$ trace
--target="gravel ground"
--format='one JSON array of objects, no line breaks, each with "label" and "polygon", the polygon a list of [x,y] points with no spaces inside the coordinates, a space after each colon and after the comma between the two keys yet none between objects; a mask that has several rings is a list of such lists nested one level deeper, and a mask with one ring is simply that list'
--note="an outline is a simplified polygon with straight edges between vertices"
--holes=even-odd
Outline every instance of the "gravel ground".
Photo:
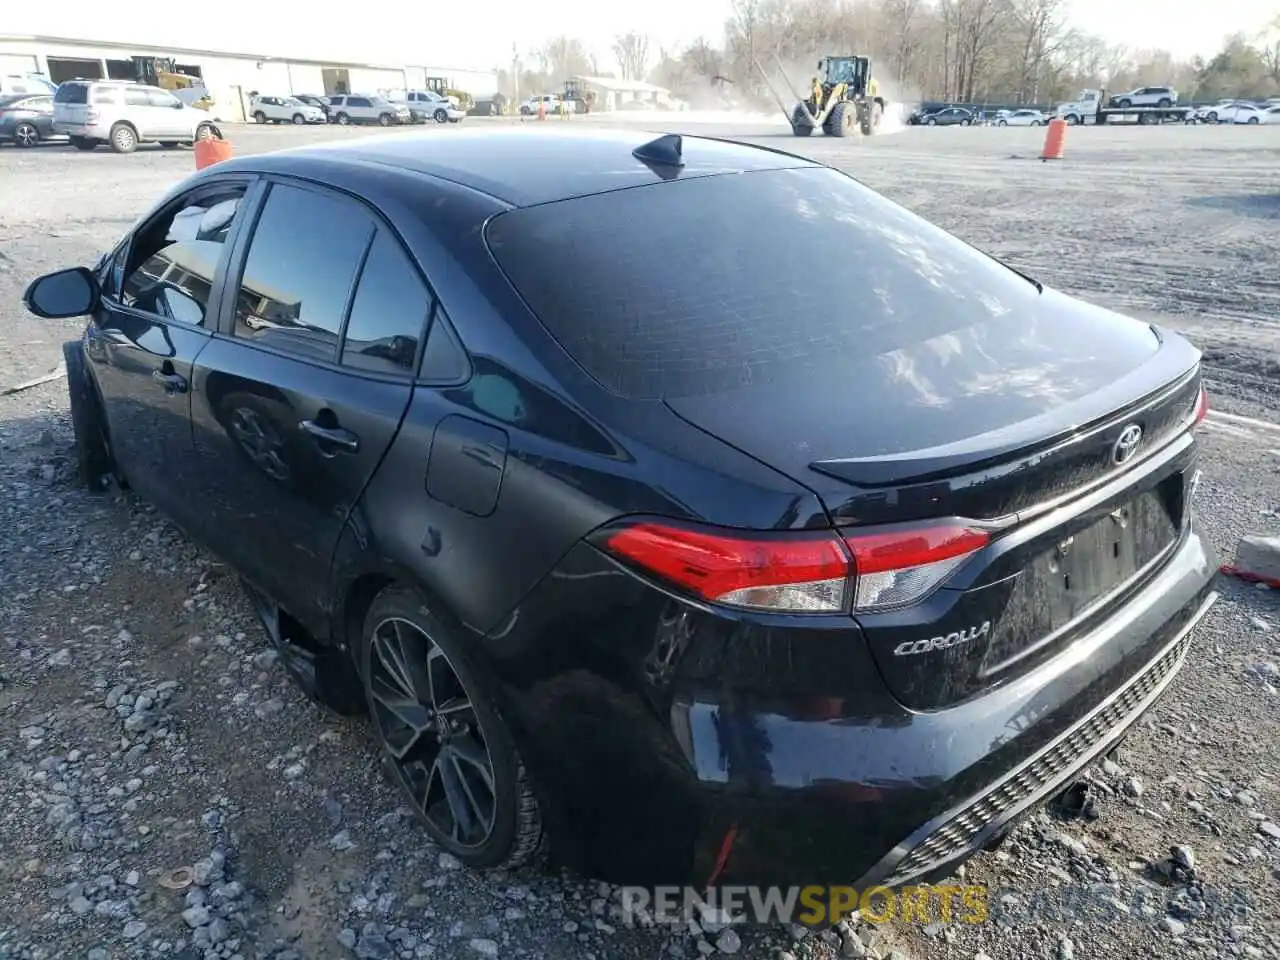
[{"label": "gravel ground", "polygon": [[[973,859],[966,878],[997,890],[998,923],[855,923],[798,939],[793,929],[630,929],[620,922],[611,890],[577,879],[533,872],[476,876],[431,846],[379,772],[366,727],[323,716],[290,687],[228,572],[134,496],[91,496],[74,486],[65,385],[57,380],[1,398],[0,403],[0,775],[0,958],[672,957],[724,954],[757,957],[893,956],[897,958],[1279,957],[1280,809],[1280,594],[1228,580],[1183,672],[1152,717],[1087,778],[1095,819],[1048,812],[1026,823],[1000,850]],[[1205,349],[1214,408],[1206,434],[1199,516],[1227,558],[1242,532],[1280,529],[1280,323],[1274,263],[1280,262],[1280,129],[1072,129],[1064,162],[1037,163],[1038,130],[911,130],[866,141],[794,140],[767,124],[688,124],[688,131],[748,137],[835,163],[913,209],[1068,292],[1183,328]],[[18,302],[26,282],[43,271],[90,261],[193,164],[189,153],[147,150],[128,157],[48,148],[0,151],[0,390],[52,370],[79,323],[35,321]],[[234,128],[232,138],[241,152],[354,134],[336,130]],[[1064,891],[1083,891],[1115,912],[1053,916]]]}]

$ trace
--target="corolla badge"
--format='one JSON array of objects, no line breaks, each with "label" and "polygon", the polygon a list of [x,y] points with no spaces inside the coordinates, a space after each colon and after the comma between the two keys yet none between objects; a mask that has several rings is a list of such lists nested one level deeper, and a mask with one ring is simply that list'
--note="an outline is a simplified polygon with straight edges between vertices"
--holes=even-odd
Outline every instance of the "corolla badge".
[{"label": "corolla badge", "polygon": [[1112,449],[1112,459],[1115,464],[1121,465],[1132,459],[1140,447],[1143,437],[1143,430],[1139,424],[1131,423],[1122,430]]},{"label": "corolla badge", "polygon": [[988,620],[977,626],[970,627],[943,635],[912,641],[905,641],[893,649],[894,656],[913,656],[971,643],[989,634],[992,623]]}]

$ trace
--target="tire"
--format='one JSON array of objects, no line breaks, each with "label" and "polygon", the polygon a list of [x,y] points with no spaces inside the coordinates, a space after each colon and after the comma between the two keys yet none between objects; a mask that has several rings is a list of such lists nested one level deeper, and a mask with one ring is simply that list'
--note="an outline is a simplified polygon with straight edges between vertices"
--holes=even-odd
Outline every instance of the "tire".
[{"label": "tire", "polygon": [[1206,119],[1208,122],[1216,124],[1218,121],[1218,114],[1214,111],[1207,114]]},{"label": "tire", "polygon": [[41,139],[39,131],[35,125],[27,122],[17,124],[13,136],[13,141],[17,147],[28,148],[37,146]]},{"label": "tire", "polygon": [[531,109],[527,106],[520,106],[520,115],[528,116],[532,114]]},{"label": "tire", "polygon": [[447,122],[449,118],[446,110],[442,108],[437,108],[432,115],[436,123],[441,124]]},{"label": "tire", "polygon": [[291,119],[291,122],[295,125],[303,125],[305,122],[305,118],[300,114],[294,114]]},{"label": "tire", "polygon": [[385,127],[391,125],[393,119],[390,113],[381,113],[378,118],[378,125]]},{"label": "tire", "polygon": [[926,121],[926,125],[931,126],[937,126],[937,120],[934,118],[930,118]]},{"label": "tire", "polygon": [[1163,98],[1158,101],[1157,106],[1161,108],[1168,108],[1172,106],[1172,101],[1168,98]]},{"label": "tire", "polygon": [[1008,125],[1007,120],[1002,119],[997,122],[996,126],[1001,127],[1007,127]]},{"label": "tire", "polygon": [[856,120],[856,109],[850,110],[853,105],[848,102],[842,102],[836,104],[831,113],[826,124],[824,124],[824,132],[831,136],[838,137],[847,137],[852,130]]},{"label": "tire", "polygon": [[65,342],[62,347],[66,370],[70,409],[75,440],[78,475],[81,482],[91,490],[101,490],[114,471],[107,436],[106,421],[98,395],[93,385],[85,362],[82,343],[78,340]]},{"label": "tire", "polygon": [[203,122],[198,124],[195,133],[195,140],[202,140],[214,138],[221,139],[221,131],[211,123]]},{"label": "tire", "polygon": [[1258,117],[1255,116],[1248,118],[1247,123],[1249,125],[1256,125],[1260,122]]},{"label": "tire", "polygon": [[811,136],[813,132],[813,128],[801,107],[797,106],[793,111],[791,119],[791,125],[794,136],[805,137]]},{"label": "tire", "polygon": [[966,127],[970,126],[970,120],[966,119],[961,119],[959,126]]},{"label": "tire", "polygon": [[1132,101],[1126,98],[1127,99],[1122,99],[1117,102],[1117,106],[1121,109],[1128,109],[1132,107]]},{"label": "tire", "polygon": [[253,113],[253,117],[254,121],[259,124],[265,124],[267,121],[267,117],[263,111],[260,110]]},{"label": "tire", "polygon": [[337,115],[336,122],[340,125],[349,125],[351,122],[350,117],[345,113],[340,113]]},{"label": "tire", "polygon": [[[382,749],[385,765],[436,843],[472,868],[513,868],[525,862],[539,850],[543,835],[541,815],[528,776],[508,732],[488,691],[493,687],[452,628],[416,591],[393,585],[375,599],[365,619],[358,649],[360,672],[364,686],[373,734]],[[456,788],[465,769],[471,773],[466,800],[477,821],[491,820],[487,828],[463,840],[454,840],[441,776],[455,777],[455,801],[464,799]],[[387,709],[377,693],[402,693],[422,708],[424,727],[437,729],[441,719],[452,718],[460,727],[441,740],[431,731],[413,733],[411,728]],[[409,759],[429,769],[425,786],[416,791]],[[386,662],[400,658],[407,668],[402,673],[418,682],[397,682]],[[426,683],[428,660],[431,664],[430,683]]]},{"label": "tire", "polygon": [[1081,122],[1081,118],[1077,117],[1078,116],[1071,114],[1073,115],[1069,115],[1065,118],[1067,125],[1079,125]]},{"label": "tire", "polygon": [[115,152],[122,154],[134,153],[138,146],[138,138],[136,130],[128,123],[121,122],[114,125],[111,129],[109,137],[110,145]]},{"label": "tire", "polygon": [[873,101],[865,105],[865,109],[861,119],[861,133],[865,136],[870,136],[874,134],[881,121],[882,108],[879,103]]}]

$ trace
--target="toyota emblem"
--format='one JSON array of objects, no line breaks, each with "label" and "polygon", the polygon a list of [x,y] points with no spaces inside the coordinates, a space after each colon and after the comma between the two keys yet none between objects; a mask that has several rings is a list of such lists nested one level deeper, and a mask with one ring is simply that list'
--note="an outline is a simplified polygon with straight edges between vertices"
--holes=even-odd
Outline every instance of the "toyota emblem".
[{"label": "toyota emblem", "polygon": [[1114,464],[1123,465],[1133,458],[1142,443],[1143,431],[1140,425],[1133,423],[1126,426],[1121,432],[1112,449],[1112,457]]}]

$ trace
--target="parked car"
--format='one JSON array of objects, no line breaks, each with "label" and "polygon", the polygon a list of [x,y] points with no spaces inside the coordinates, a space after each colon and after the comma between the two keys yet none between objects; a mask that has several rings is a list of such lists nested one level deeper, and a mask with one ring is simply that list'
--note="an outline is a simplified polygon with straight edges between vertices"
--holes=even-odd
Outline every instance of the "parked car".
[{"label": "parked car", "polygon": [[1234,101],[1229,103],[1216,105],[1207,116],[1208,122],[1219,123],[1248,124],[1258,124],[1266,122],[1268,116],[1266,109],[1254,103],[1245,101]]},{"label": "parked car", "polygon": [[315,95],[304,94],[300,94],[295,97],[304,103],[317,108],[328,118],[329,116],[329,102],[327,97]]},{"label": "parked car", "polygon": [[60,83],[54,97],[54,131],[68,137],[77,149],[91,150],[101,143],[109,143],[117,153],[131,153],[143,142],[158,142],[171,147],[222,134],[208,112],[186,105],[166,90],[129,81],[72,80]]},{"label": "parked car", "polygon": [[520,112],[523,116],[536,115],[540,109],[547,115],[562,114],[567,110],[571,112],[576,112],[576,101],[566,101],[559,95],[555,94],[531,96],[520,105]]},{"label": "parked car", "polygon": [[460,122],[467,114],[461,109],[456,97],[442,95],[434,91],[426,91],[407,91],[406,96],[406,104],[415,122],[425,122],[431,120],[437,123]]},{"label": "parked car", "polygon": [[412,123],[412,118],[409,109],[405,104],[397,104],[379,95],[338,95],[330,97],[330,118],[334,122],[342,125],[376,123],[383,126]]},{"label": "parked car", "polygon": [[932,126],[941,126],[952,125],[969,126],[974,122],[975,114],[970,110],[959,107],[947,107],[924,115],[920,121],[923,125]]},{"label": "parked car", "polygon": [[1115,95],[1109,99],[1109,106],[1124,109],[1131,107],[1169,107],[1175,105],[1178,100],[1178,94],[1176,90],[1166,86],[1150,86],[1138,88],[1129,92]]},{"label": "parked car", "polygon": [[1009,112],[1006,116],[999,118],[996,122],[998,126],[1041,126],[1047,124],[1049,119],[1042,111],[1027,108]]},{"label": "parked car", "polygon": [[[1047,289],[832,168],[763,147],[626,130],[535,134],[511,129],[450,137],[406,136],[232,157],[180,182],[98,263],[35,279],[23,301],[40,318],[89,317],[83,336],[63,347],[79,467],[95,489],[115,477],[155,504],[242,577],[282,662],[311,696],[345,713],[367,711],[387,764],[438,846],[475,868],[521,863],[548,837],[562,864],[615,883],[843,884],[896,886],[948,875],[1113,749],[1182,669],[1194,629],[1213,602],[1217,559],[1193,511],[1200,420],[1207,411],[1198,350],[1180,335]],[[812,270],[835,250],[846,254],[841,271]],[[849,318],[849,290],[874,289]]]},{"label": "parked car", "polygon": [[250,100],[250,114],[256,123],[291,123],[297,125],[312,123],[325,123],[327,119],[324,111],[319,107],[306,103],[299,98],[291,96],[283,97],[258,95]]},{"label": "parked car", "polygon": [[53,100],[50,94],[11,94],[0,96],[0,142],[10,142],[20,147],[35,147],[38,143],[58,137],[53,128]]}]

